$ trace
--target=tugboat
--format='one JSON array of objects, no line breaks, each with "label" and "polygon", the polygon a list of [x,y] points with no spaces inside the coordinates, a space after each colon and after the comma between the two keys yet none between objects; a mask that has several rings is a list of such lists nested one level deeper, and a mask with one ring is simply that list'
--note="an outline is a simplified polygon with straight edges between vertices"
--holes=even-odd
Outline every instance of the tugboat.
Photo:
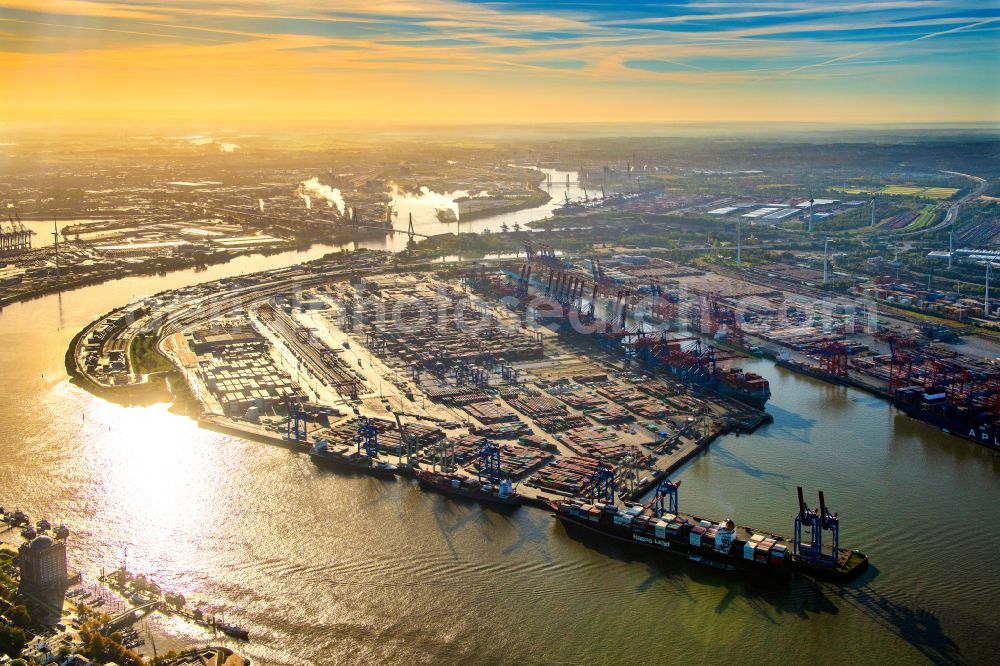
[{"label": "tugboat", "polygon": [[324,467],[365,472],[383,478],[394,478],[398,471],[398,466],[358,452],[352,452],[349,447],[342,447],[334,450],[326,440],[317,439],[309,455],[314,464]]},{"label": "tugboat", "polygon": [[64,524],[60,524],[55,531],[56,538],[61,540],[65,540],[70,535],[70,530]]},{"label": "tugboat", "polygon": [[457,474],[440,473],[421,470],[416,472],[416,476],[421,487],[448,495],[480,501],[496,506],[517,507],[522,503],[523,497],[518,494],[509,480],[502,480],[497,484],[487,482],[483,483],[477,479],[465,477]]},{"label": "tugboat", "polygon": [[42,519],[36,522],[36,528],[38,532],[43,532],[51,529],[51,524],[47,519]]},{"label": "tugboat", "polygon": [[30,519],[28,515],[24,512],[18,508],[14,512],[11,516],[11,525],[13,526],[30,524]]},{"label": "tugboat", "polygon": [[37,535],[37,533],[35,529],[29,525],[29,526],[25,527],[21,532],[21,536],[26,540],[30,540],[34,539]]}]

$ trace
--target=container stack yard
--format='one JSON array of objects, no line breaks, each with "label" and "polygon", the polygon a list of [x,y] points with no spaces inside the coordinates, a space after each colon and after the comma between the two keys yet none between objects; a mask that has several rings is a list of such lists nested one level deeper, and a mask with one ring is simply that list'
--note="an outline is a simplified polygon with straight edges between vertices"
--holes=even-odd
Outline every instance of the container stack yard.
[{"label": "container stack yard", "polygon": [[[413,475],[424,489],[509,510],[526,503],[550,510],[561,502],[591,502],[616,487],[607,503],[636,501],[726,431],[750,432],[769,417],[763,410],[696,381],[643,364],[626,350],[631,320],[594,346],[565,331],[524,321],[517,311],[464,279],[443,275],[385,273],[372,266],[363,271],[306,268],[284,281],[272,278],[265,289],[252,277],[230,283],[213,296],[224,307],[204,309],[200,292],[190,294],[192,309],[174,308],[169,319],[162,318],[162,305],[173,300],[168,293],[132,312],[125,327],[115,323],[122,313],[113,313],[89,330],[118,330],[119,345],[128,350],[135,337],[122,333],[128,329],[162,334],[157,351],[179,366],[193,396],[202,404],[202,425],[307,452],[317,466],[387,478]],[[528,294],[527,269],[519,282],[503,272],[484,277],[479,268],[467,273],[522,302]],[[584,291],[582,278],[559,277],[561,299]],[[133,385],[141,380],[128,353],[122,371]],[[85,337],[78,358],[85,363],[93,343]],[[582,309],[580,302],[566,302],[564,308]]]}]

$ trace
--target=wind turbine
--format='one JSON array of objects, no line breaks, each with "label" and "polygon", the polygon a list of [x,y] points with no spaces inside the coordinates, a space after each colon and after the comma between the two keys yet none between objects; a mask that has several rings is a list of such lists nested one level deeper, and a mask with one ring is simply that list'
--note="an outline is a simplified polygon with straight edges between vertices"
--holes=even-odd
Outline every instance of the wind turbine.
[{"label": "wind turbine", "polygon": [[953,245],[954,229],[949,232],[949,243],[948,264],[948,268],[950,271],[952,267],[953,249]]},{"label": "wind turbine", "polygon": [[828,282],[828,247],[830,240],[827,236],[824,242],[824,252],[823,275],[823,286],[826,287]]},{"label": "wind turbine", "polygon": [[739,269],[741,266],[741,219],[739,216],[737,219],[737,268]]},{"label": "wind turbine", "polygon": [[984,305],[984,317],[989,317],[989,291],[990,279],[993,273],[992,268],[994,262],[988,261],[986,263],[985,290]]}]

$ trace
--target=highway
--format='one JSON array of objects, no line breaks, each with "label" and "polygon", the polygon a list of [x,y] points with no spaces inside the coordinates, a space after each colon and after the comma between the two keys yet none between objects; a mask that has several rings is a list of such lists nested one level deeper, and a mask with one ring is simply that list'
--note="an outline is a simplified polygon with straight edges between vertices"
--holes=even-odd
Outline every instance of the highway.
[{"label": "highway", "polygon": [[900,237],[919,235],[943,229],[949,226],[956,220],[961,207],[969,201],[981,195],[988,185],[988,181],[982,178],[969,174],[951,171],[941,171],[944,173],[960,176],[977,182],[977,186],[970,192],[957,201],[953,202],[948,209],[945,218],[939,223],[930,227],[910,232],[895,234],[895,236]]}]

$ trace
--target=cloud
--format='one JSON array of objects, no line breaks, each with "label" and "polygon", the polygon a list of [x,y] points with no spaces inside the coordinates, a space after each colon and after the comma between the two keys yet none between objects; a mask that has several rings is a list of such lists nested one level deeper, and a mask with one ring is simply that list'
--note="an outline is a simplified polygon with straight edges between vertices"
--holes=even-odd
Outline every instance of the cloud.
[{"label": "cloud", "polygon": [[[413,108],[428,89],[452,105],[437,104],[439,122],[511,116],[497,99],[532,99],[532,105],[521,105],[519,120],[559,120],[593,111],[600,118],[621,100],[621,108],[640,109],[672,86],[705,106],[734,93],[778,111],[788,107],[751,88],[771,79],[822,80],[839,78],[835,67],[850,61],[855,76],[870,83],[893,72],[898,90],[909,91],[937,82],[951,86],[952,105],[971,105],[997,56],[994,10],[975,0],[910,0],[862,2],[800,1],[652,3],[609,4],[559,1],[462,2],[455,0],[345,0],[335,3],[316,0],[161,0],[153,5],[129,0],[114,2],[0,0],[0,21],[9,29],[0,35],[0,89],[11,91],[3,117],[34,118],[40,114],[102,117],[115,108],[124,118],[160,113],[165,117],[295,118],[303,105],[324,109],[332,120],[381,118],[397,106],[396,117],[435,118],[433,108]],[[905,43],[905,55],[893,54],[894,63],[867,55]],[[944,66],[937,41],[953,49]],[[557,109],[552,117],[537,117],[542,107]],[[964,96],[953,91],[956,81],[967,88]],[[802,96],[819,91],[802,86]],[[408,99],[405,112],[397,103]]]},{"label": "cloud", "polygon": [[852,53],[839,56],[820,62],[801,66],[788,71],[787,74],[792,74],[803,71],[825,67],[845,61],[854,59],[880,51],[890,47],[897,48],[906,44],[910,44],[933,38],[958,32],[978,27],[999,21],[996,17],[973,23],[930,33],[902,42],[891,44],[877,44],[865,49]]}]

